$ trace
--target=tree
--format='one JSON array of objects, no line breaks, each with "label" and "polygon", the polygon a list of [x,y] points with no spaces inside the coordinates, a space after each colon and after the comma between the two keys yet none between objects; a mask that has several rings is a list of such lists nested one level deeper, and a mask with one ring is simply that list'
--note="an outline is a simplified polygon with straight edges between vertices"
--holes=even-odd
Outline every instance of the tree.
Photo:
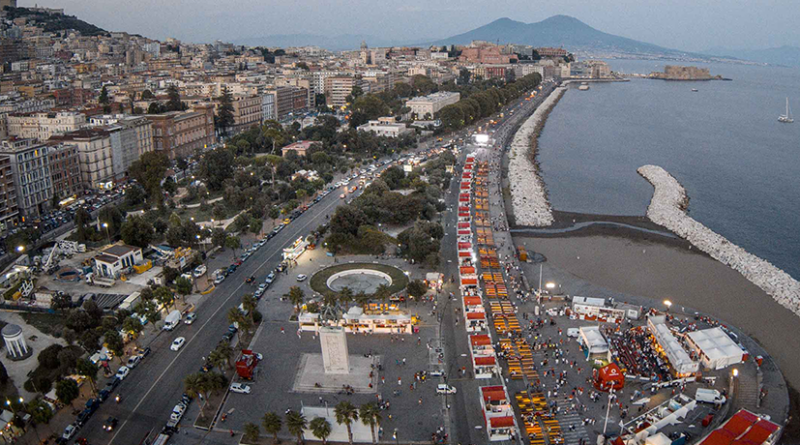
[{"label": "tree", "polygon": [[229,127],[233,126],[234,122],[234,118],[232,100],[232,96],[227,86],[222,86],[221,96],[217,99],[219,103],[217,118],[216,120],[217,128],[220,134],[227,135]]},{"label": "tree", "polygon": [[308,196],[308,192],[304,189],[299,189],[295,192],[298,200],[302,201],[300,202],[305,202],[305,201]]},{"label": "tree", "polygon": [[76,228],[76,237],[78,242],[83,242],[88,240],[92,231],[91,222],[91,215],[82,206],[75,212],[74,224]]},{"label": "tree", "polygon": [[307,426],[307,421],[305,417],[300,413],[294,410],[290,410],[285,414],[287,428],[291,434],[295,436],[298,444],[300,444],[304,441],[302,437],[304,430]]},{"label": "tree", "polygon": [[59,401],[66,404],[70,404],[72,407],[72,403],[79,395],[79,388],[76,381],[71,379],[63,379],[58,381],[56,385],[56,395]]},{"label": "tree", "polygon": [[185,296],[191,293],[192,289],[192,282],[188,278],[184,277],[178,277],[175,282],[175,287],[178,294],[185,298]]},{"label": "tree", "polygon": [[358,409],[348,401],[340,401],[335,407],[334,413],[337,423],[345,425],[348,433],[348,440],[350,445],[353,445],[353,437],[351,428],[352,422],[358,419]]},{"label": "tree", "polygon": [[382,421],[381,411],[374,403],[370,402],[360,406],[359,413],[362,423],[370,427],[372,438],[372,444],[378,443],[376,441],[375,427],[380,425],[381,419]]},{"label": "tree", "polygon": [[225,357],[227,361],[229,369],[233,367],[232,366],[231,359],[235,351],[229,342],[221,341],[217,346],[215,350],[221,355]]},{"label": "tree", "polygon": [[248,317],[253,321],[253,315],[257,306],[257,302],[254,297],[250,294],[246,294],[242,296],[242,306],[244,310],[248,313]]},{"label": "tree", "polygon": [[262,419],[262,425],[266,433],[273,435],[273,443],[280,443],[278,437],[278,433],[281,431],[283,424],[282,420],[280,416],[274,412],[267,412]]},{"label": "tree", "polygon": [[386,305],[386,299],[388,299],[391,294],[389,287],[385,284],[380,284],[376,290],[374,296],[381,301],[383,311],[387,310]]},{"label": "tree", "polygon": [[292,286],[287,294],[284,295],[295,307],[296,312],[299,313],[305,296],[303,291],[300,287],[296,286]]},{"label": "tree", "polygon": [[233,307],[229,309],[227,315],[227,319],[229,323],[235,325],[239,330],[237,331],[237,335],[241,336],[241,326],[246,318],[242,311],[237,307]]},{"label": "tree", "polygon": [[372,119],[376,119],[379,117],[389,115],[390,110],[386,103],[378,97],[372,94],[368,94],[360,97],[353,103],[352,111],[363,113],[368,120]]},{"label": "tree", "polygon": [[99,367],[86,358],[82,358],[77,360],[76,367],[76,371],[81,375],[85,376],[89,380],[92,390],[95,395],[97,394],[96,381]]},{"label": "tree", "polygon": [[146,89],[142,92],[141,97],[141,99],[144,100],[155,99],[156,96],[148,89]]},{"label": "tree", "polygon": [[79,343],[84,350],[89,353],[94,353],[97,349],[100,336],[94,329],[87,329],[81,334],[79,339]]},{"label": "tree", "polygon": [[173,307],[174,302],[174,294],[171,289],[165,286],[161,286],[154,290],[154,293],[156,300],[167,308]]},{"label": "tree", "polygon": [[103,106],[103,110],[106,114],[107,113],[111,110],[109,105],[110,101],[107,89],[108,88],[104,85],[101,90],[100,97],[99,95],[98,103]]},{"label": "tree", "polygon": [[421,297],[427,293],[427,287],[421,280],[417,279],[410,282],[407,286],[407,290],[409,295],[415,298]]},{"label": "tree", "polygon": [[[116,330],[109,330],[104,334],[105,343],[110,351],[119,358],[120,362],[122,362],[122,357],[124,354],[124,344],[120,335]],[[96,344],[95,348],[87,351],[87,352],[92,353],[96,350]]]},{"label": "tree", "polygon": [[263,220],[260,218],[251,218],[250,220],[249,227],[249,231],[254,234],[258,235],[262,230],[263,224]]},{"label": "tree", "polygon": [[259,426],[255,423],[247,422],[244,426],[243,440],[247,443],[253,444],[257,443],[259,438],[260,432]]},{"label": "tree", "polygon": [[[184,379],[184,392],[191,397],[201,396],[207,400],[207,390],[204,375],[203,373],[188,374]],[[207,403],[204,401],[201,405],[201,417],[205,417],[204,409]]]},{"label": "tree", "polygon": [[143,326],[139,317],[127,317],[122,324],[122,329],[128,333],[132,338],[137,338],[142,331],[143,330]]},{"label": "tree", "polygon": [[154,235],[154,229],[151,223],[141,215],[133,215],[128,217],[121,227],[121,235],[122,239],[126,244],[144,248],[148,246],[153,239]]},{"label": "tree", "polygon": [[177,86],[172,83],[167,90],[168,100],[166,104],[166,111],[181,111],[185,109],[185,105],[181,102],[180,98],[180,94]]},{"label": "tree", "polygon": [[26,404],[26,412],[30,414],[32,420],[36,425],[47,424],[52,419],[55,414],[48,404],[41,399],[37,398],[30,401]]},{"label": "tree", "polygon": [[9,376],[5,367],[1,362],[0,364],[0,388],[4,387],[8,382],[9,380]]},{"label": "tree", "polygon": [[220,368],[228,364],[228,358],[221,352],[217,349],[210,352],[206,359],[209,364],[216,368]]},{"label": "tree", "polygon": [[337,297],[339,301],[342,305],[347,306],[350,302],[354,300],[354,295],[352,290],[348,287],[343,287],[338,293]]},{"label": "tree", "polygon": [[143,187],[150,200],[151,204],[158,204],[162,202],[163,198],[161,191],[161,182],[167,170],[169,163],[167,155],[160,150],[142,154],[137,161],[133,162],[129,170],[130,175]]},{"label": "tree", "polygon": [[238,236],[234,235],[228,235],[225,241],[225,247],[229,248],[233,250],[233,256],[235,259],[236,253],[236,249],[238,249],[241,245],[241,240]]},{"label": "tree", "polygon": [[214,228],[211,235],[211,240],[213,245],[215,246],[224,248],[227,237],[228,236],[224,229],[218,228]]},{"label": "tree", "polygon": [[330,423],[324,418],[320,417],[316,417],[309,423],[309,427],[313,435],[318,438],[322,440],[323,445],[327,445],[327,439],[331,433],[332,428]]}]

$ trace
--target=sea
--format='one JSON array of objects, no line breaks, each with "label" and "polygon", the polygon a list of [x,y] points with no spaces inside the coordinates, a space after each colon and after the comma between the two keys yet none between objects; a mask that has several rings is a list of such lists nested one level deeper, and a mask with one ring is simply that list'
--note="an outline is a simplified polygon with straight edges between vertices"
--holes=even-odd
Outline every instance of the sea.
[{"label": "sea", "polygon": [[[636,173],[637,168],[648,163],[662,166],[684,186],[690,199],[688,211],[693,218],[738,245],[800,279],[800,115],[800,68],[724,64],[679,63],[685,65],[709,67],[712,75],[720,75],[733,81],[680,82],[633,78],[630,82],[608,83],[591,83],[589,91],[579,91],[576,84],[565,94],[550,115],[540,136],[538,161],[552,207],[556,210],[603,215],[644,215],[653,193],[653,187]],[[663,69],[668,62],[636,60],[607,60],[613,71],[645,74]],[[792,124],[779,123],[777,117],[784,113],[787,96],[796,121]]]}]

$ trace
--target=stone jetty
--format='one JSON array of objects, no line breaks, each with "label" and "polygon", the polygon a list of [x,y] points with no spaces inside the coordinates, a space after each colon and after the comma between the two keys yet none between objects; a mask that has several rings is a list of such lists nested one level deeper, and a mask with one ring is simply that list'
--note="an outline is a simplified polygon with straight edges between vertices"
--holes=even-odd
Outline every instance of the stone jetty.
[{"label": "stone jetty", "polygon": [[527,120],[523,123],[515,134],[511,143],[508,171],[508,179],[510,186],[513,214],[517,225],[541,227],[551,225],[554,221],[550,205],[547,200],[544,184],[539,175],[534,159],[535,154],[531,147],[535,145],[537,136],[548,114],[566,90],[566,86],[555,89]]},{"label": "stone jetty", "polygon": [[652,221],[669,229],[715,259],[727,265],[740,273],[747,279],[763,290],[782,305],[800,317],[800,283],[785,272],[767,261],[749,253],[690,217],[685,212],[688,200],[684,189],[677,180],[661,167],[652,165],[646,165],[637,169],[638,173],[650,182],[655,188],[654,194],[646,214]]}]

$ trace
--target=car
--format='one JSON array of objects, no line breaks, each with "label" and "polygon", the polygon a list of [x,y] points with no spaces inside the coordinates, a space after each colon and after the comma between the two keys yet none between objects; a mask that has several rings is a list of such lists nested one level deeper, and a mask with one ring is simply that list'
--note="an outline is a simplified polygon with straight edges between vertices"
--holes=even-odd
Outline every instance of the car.
[{"label": "car", "polygon": [[196,320],[197,316],[195,312],[191,312],[189,313],[188,313],[185,320],[184,321],[185,324],[190,325]]},{"label": "car", "polygon": [[118,423],[118,419],[112,416],[110,416],[103,425],[103,430],[109,432],[113,431],[117,425]]},{"label": "car", "polygon": [[233,392],[243,394],[250,394],[251,390],[250,386],[240,383],[233,383],[230,387],[231,392]]},{"label": "car", "polygon": [[214,281],[215,284],[219,284],[223,282],[225,279],[226,278],[224,274],[218,274]]},{"label": "car", "polygon": [[227,332],[221,337],[226,341],[231,341],[233,338],[235,334],[236,333],[231,332]]},{"label": "car", "polygon": [[260,353],[253,353],[253,355],[259,360],[257,361],[262,361],[263,359],[263,355]]},{"label": "car", "polygon": [[436,368],[436,369],[429,371],[428,374],[430,376],[438,377],[440,376],[444,376],[444,372],[443,369],[439,368]]},{"label": "car", "polygon": [[296,279],[298,282],[302,282],[306,280],[307,279],[307,275],[303,274],[298,274]]},{"label": "car", "polygon": [[234,324],[230,324],[232,325],[229,325],[228,331],[235,334],[237,331],[238,333],[238,327]]},{"label": "car", "polygon": [[183,337],[177,337],[172,343],[170,347],[171,351],[178,351],[181,349],[185,342],[185,338]]},{"label": "car", "polygon": [[266,278],[265,279],[265,283],[268,284],[273,284],[271,283],[275,281],[276,276],[275,272],[270,272]]},{"label": "car", "polygon": [[251,284],[255,282],[255,276],[249,276],[245,281],[246,284]]},{"label": "car", "polygon": [[98,392],[98,398],[101,402],[106,400],[110,395],[111,391],[106,388],[104,388]]},{"label": "car", "polygon": [[199,278],[207,272],[207,267],[204,265],[199,265],[194,269],[193,274],[195,278]]},{"label": "car", "polygon": [[233,265],[237,266],[237,267],[242,265],[243,263],[244,262],[240,259],[236,259],[238,260],[234,261]]},{"label": "car", "polygon": [[436,393],[440,395],[445,394],[456,394],[457,389],[453,387],[446,384],[438,384],[436,389]]},{"label": "car", "polygon": [[278,272],[282,272],[287,269],[287,265],[285,262],[281,262],[276,268],[275,271]]},{"label": "car", "polygon": [[126,366],[121,366],[115,375],[115,377],[121,381],[125,379],[129,373],[131,369]]},{"label": "car", "polygon": [[63,439],[66,441],[70,440],[77,432],[78,428],[78,426],[74,424],[69,424],[65,429],[61,437]]},{"label": "car", "polygon": [[139,363],[141,361],[141,357],[139,355],[135,355],[130,357],[127,361],[126,366],[131,369],[135,368]]},{"label": "car", "polygon": [[151,349],[150,347],[146,347],[143,349],[139,349],[139,354],[142,358],[143,359],[149,355],[151,351]]},{"label": "car", "polygon": [[75,423],[76,425],[81,427],[85,425],[91,417],[91,416],[93,412],[88,408],[87,408],[81,412],[77,417]]}]

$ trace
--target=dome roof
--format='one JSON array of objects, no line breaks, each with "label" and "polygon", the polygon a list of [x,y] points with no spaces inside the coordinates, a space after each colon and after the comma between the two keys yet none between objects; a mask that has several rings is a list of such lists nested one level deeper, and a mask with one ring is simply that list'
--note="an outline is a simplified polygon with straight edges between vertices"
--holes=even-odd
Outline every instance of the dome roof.
[{"label": "dome roof", "polygon": [[18,335],[22,333],[22,330],[20,326],[15,324],[7,324],[2,330],[2,335],[5,337],[13,337]]}]

